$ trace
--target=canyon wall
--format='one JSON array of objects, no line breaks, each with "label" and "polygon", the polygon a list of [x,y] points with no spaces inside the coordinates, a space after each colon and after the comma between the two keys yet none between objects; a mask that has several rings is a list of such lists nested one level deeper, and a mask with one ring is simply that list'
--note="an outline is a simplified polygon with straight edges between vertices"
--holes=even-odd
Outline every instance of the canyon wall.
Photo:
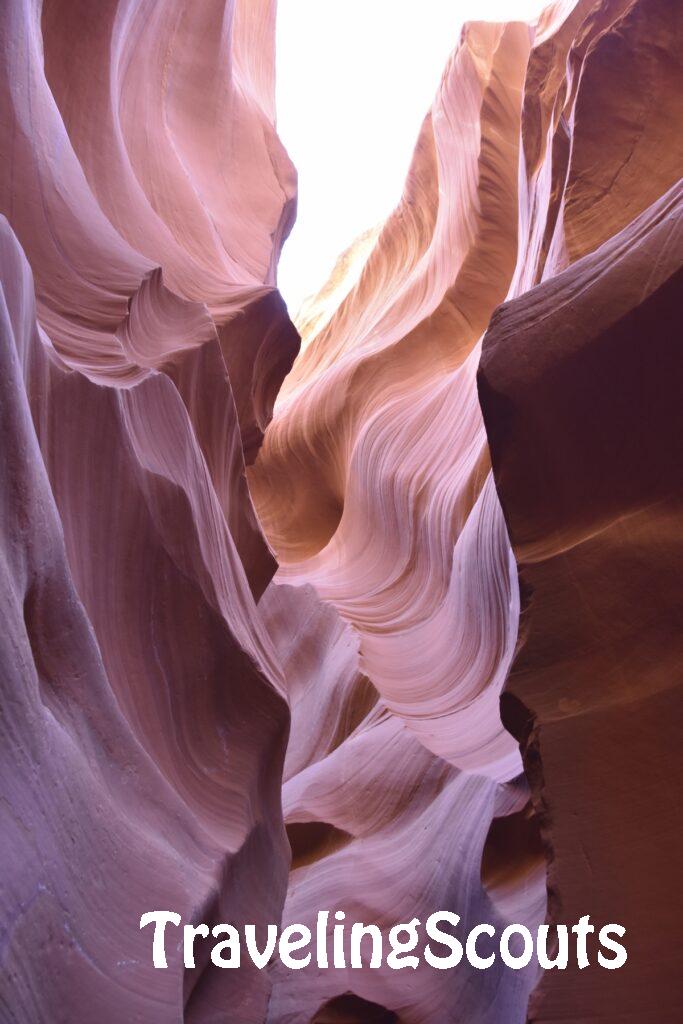
[{"label": "canyon wall", "polygon": [[[401,202],[382,227],[360,238],[292,324],[276,287],[277,258],[295,212],[296,174],[276,134],[273,92],[275,7],[267,0],[185,2],[18,0],[0,11],[0,109],[5,158],[0,166],[2,602],[0,764],[2,854],[0,1019],[3,1024],[114,1022],[229,1024],[442,1024],[674,1020],[680,1003],[675,867],[683,858],[678,798],[683,780],[681,693],[681,357],[676,345],[681,274],[682,9],[667,0],[559,0],[534,24],[466,25],[420,132]],[[138,930],[141,913],[163,907],[191,922],[314,924],[320,908],[383,928],[451,909],[462,925],[592,921],[624,923],[629,960],[622,969],[553,970],[493,968],[331,969],[215,968],[200,938],[195,969],[184,969],[180,931],[167,942],[168,970],[152,968],[150,929]]]},{"label": "canyon wall", "polygon": [[5,1022],[226,1021],[263,1021],[268,1008],[269,978],[248,963],[238,972],[212,969],[206,943],[193,970],[184,970],[179,939],[169,942],[169,969],[152,967],[150,930],[138,929],[142,912],[168,908],[189,921],[277,922],[286,893],[289,855],[281,814],[281,775],[289,724],[284,675],[256,605],[276,566],[255,515],[244,476],[300,341],[275,286],[275,262],[293,216],[296,176],[273,128],[274,9],[270,3],[27,3],[1,5],[3,163],[0,178],[2,278],[2,600],[2,922],[4,929],[0,1018]]},{"label": "canyon wall", "polygon": [[[285,383],[250,482],[262,522],[280,563],[275,588],[311,584],[359,638],[359,668],[377,690],[375,708],[323,762],[310,758],[283,786],[285,818],[296,837],[327,834],[318,856],[294,864],[284,917],[303,920],[314,906],[342,898],[352,912],[387,921],[399,905],[406,920],[442,905],[474,920],[574,923],[582,916],[625,925],[630,959],[620,971],[570,969],[545,973],[531,995],[529,1020],[674,1020],[680,1001],[676,905],[660,860],[681,861],[682,829],[676,806],[681,783],[680,519],[681,367],[674,297],[681,284],[681,139],[671,126],[682,124],[681,10],[657,1],[555,4],[531,31],[524,25],[469,25],[449,64],[418,141],[402,200],[367,252],[367,238],[344,255],[325,290],[306,304],[299,323],[306,346]],[[491,971],[469,980],[462,965],[446,977],[350,984],[351,991],[393,1009],[400,1021],[525,1020],[514,996],[524,1000],[536,977]],[[412,749],[450,770],[453,780],[435,796]],[[303,979],[281,976],[274,994],[286,1007],[301,999]],[[470,795],[437,812],[437,805],[475,779],[487,804]],[[386,794],[376,804],[365,792],[385,762]],[[523,749],[526,780],[500,719]],[[329,980],[312,974],[316,1003]],[[296,699],[292,719],[313,713]]]}]

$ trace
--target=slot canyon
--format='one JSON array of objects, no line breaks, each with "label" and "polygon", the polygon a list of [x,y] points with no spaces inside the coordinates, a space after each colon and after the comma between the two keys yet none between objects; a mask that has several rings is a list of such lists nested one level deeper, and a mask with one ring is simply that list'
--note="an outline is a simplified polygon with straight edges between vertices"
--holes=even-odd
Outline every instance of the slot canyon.
[{"label": "slot canyon", "polygon": [[[683,6],[673,0],[555,0],[534,23],[465,23],[422,123],[400,201],[387,219],[341,254],[327,283],[292,317],[277,287],[277,260],[296,216],[297,173],[275,129],[275,0],[10,0],[0,5],[0,361],[0,590],[3,612],[0,636],[0,1024],[651,1024],[676,1024],[683,1002],[677,869],[683,862],[683,602],[683,362],[680,306],[683,281]],[[461,915],[463,934],[478,923],[572,924],[584,915],[625,926],[628,960],[621,970],[472,968],[356,969],[215,968],[198,939],[196,969],[184,968],[181,937],[167,943],[168,970],[154,970],[142,912],[173,909],[187,922],[314,925],[320,907],[387,929],[444,909]]]}]

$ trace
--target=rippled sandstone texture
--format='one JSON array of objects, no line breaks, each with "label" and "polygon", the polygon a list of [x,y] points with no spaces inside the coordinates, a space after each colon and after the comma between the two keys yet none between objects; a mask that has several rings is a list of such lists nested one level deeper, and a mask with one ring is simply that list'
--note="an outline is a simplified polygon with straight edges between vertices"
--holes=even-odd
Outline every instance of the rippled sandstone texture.
[{"label": "rippled sandstone texture", "polygon": [[[556,3],[537,24],[466,26],[420,134],[402,201],[384,226],[362,237],[298,318],[305,347],[286,380],[299,340],[274,284],[278,253],[293,216],[295,174],[273,130],[273,5],[265,2],[17,2],[1,6],[0,277],[1,554],[0,841],[2,845],[0,1021],[4,1024],[91,1022],[510,1024],[526,1021],[670,1021],[679,1012],[677,892],[669,866],[683,861],[677,801],[681,784],[681,485],[680,230],[681,8],[668,0]],[[385,927],[448,908],[462,915],[462,933],[477,923],[596,920],[626,924],[629,961],[621,971],[454,970],[377,971],[214,969],[201,942],[197,969],[184,971],[180,946],[168,942],[169,970],[152,969],[150,930],[138,931],[140,913],[163,906],[194,922],[312,923],[319,908]]]},{"label": "rippled sandstone texture", "polygon": [[263,1021],[267,1010],[269,979],[247,964],[238,972],[207,969],[208,944],[195,970],[186,972],[175,940],[167,971],[153,970],[150,933],[138,929],[141,912],[165,907],[193,921],[277,922],[286,891],[289,853],[280,810],[281,773],[289,724],[283,672],[256,605],[276,566],[254,514],[244,475],[300,341],[275,286],[275,262],[293,214],[296,175],[273,130],[273,6],[267,3],[31,3],[0,4],[2,162],[0,166],[2,366],[2,718],[1,722],[2,966],[0,1017],[4,1023],[208,1021]]},{"label": "rippled sandstone texture", "polygon": [[[629,961],[622,970],[553,971],[541,978],[527,1006],[530,1021],[657,1021],[677,1018],[682,996],[678,974],[680,901],[662,864],[683,862],[679,797],[682,779],[681,650],[681,372],[679,298],[682,249],[680,199],[682,98],[680,4],[632,2],[556,4],[535,26],[467,26],[422,129],[402,201],[369,248],[367,237],[343,257],[328,286],[301,311],[305,349],[285,382],[250,481],[260,516],[281,564],[274,587],[312,585],[358,636],[360,669],[378,691],[374,710],[324,761],[316,754],[285,782],[285,818],[296,839],[314,835],[302,822],[326,822],[328,845],[316,859],[306,849],[292,871],[284,919],[304,920],[313,907],[343,897],[354,911],[383,920],[395,910],[426,915],[434,900],[473,917],[574,923],[582,914],[626,925]],[[493,969],[475,981],[459,969],[450,975],[348,982],[353,993],[391,1009],[400,1021],[523,1021],[534,974]],[[278,977],[272,1002],[294,1022],[306,978]],[[521,744],[537,824],[529,823],[516,747],[500,724],[500,691],[503,722]],[[333,979],[311,975],[312,1003],[332,996]],[[547,897],[537,869],[542,846],[547,860]],[[436,796],[428,781],[449,766]],[[293,728],[308,708],[293,702]],[[504,803],[513,786],[518,803]]]}]

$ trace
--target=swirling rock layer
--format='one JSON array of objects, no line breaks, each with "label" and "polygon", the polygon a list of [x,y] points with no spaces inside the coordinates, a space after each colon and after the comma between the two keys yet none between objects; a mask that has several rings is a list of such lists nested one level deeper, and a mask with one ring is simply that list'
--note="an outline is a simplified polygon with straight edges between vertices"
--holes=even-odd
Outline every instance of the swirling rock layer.
[{"label": "swirling rock layer", "polygon": [[[358,636],[360,668],[377,690],[381,724],[363,724],[328,757],[333,775],[318,761],[285,783],[285,818],[292,828],[333,827],[345,845],[294,865],[284,917],[342,896],[349,871],[362,892],[367,870],[347,867],[373,831],[373,866],[391,864],[390,877],[371,881],[361,905],[380,921],[397,903],[396,880],[463,912],[486,913],[473,895],[480,884],[506,920],[573,922],[585,914],[626,925],[630,959],[622,972],[559,970],[543,976],[528,1005],[532,1020],[653,1019],[676,1013],[676,937],[658,845],[645,838],[651,813],[668,854],[680,856],[681,828],[673,809],[680,784],[680,621],[675,594],[680,536],[675,446],[680,436],[681,360],[674,339],[674,298],[681,267],[679,186],[683,153],[667,127],[681,119],[680,12],[668,3],[556,3],[530,32],[524,25],[466,27],[420,135],[402,201],[366,254],[367,240],[344,256],[329,286],[307,304],[301,324],[306,346],[287,379],[250,480],[262,521],[281,564],[277,579],[289,585],[313,584]],[[444,858],[432,820],[430,848],[417,851],[396,862],[396,840],[380,829],[392,803],[357,799],[350,822],[344,796],[358,774],[373,778],[390,725],[462,778],[520,787],[515,751],[501,725],[498,700],[510,671],[502,703],[504,725],[520,740],[548,868],[548,902],[538,887],[539,831],[513,831],[520,805],[454,804],[447,814],[460,847],[451,891],[438,891]],[[485,981],[460,990],[456,978],[415,980],[408,995],[397,980],[349,989],[407,1020],[523,1020],[504,968],[494,982],[501,1004],[484,996]],[[505,880],[502,899],[486,870],[496,849]],[[486,846],[465,825],[473,813],[490,830]],[[391,813],[397,822],[420,799],[411,792]],[[284,977],[276,981],[276,1000],[301,987]],[[334,311],[329,296],[344,293],[343,273],[357,280]],[[538,980],[521,972],[515,983],[526,993]],[[404,779],[418,759],[411,752],[399,772]],[[654,1012],[648,1001],[655,987],[663,1000]],[[347,745],[352,753],[352,776],[342,758]]]},{"label": "swirling rock layer", "polygon": [[[11,1024],[93,1021],[452,1024],[676,1019],[678,916],[665,863],[683,857],[676,805],[681,779],[680,459],[682,362],[676,345],[681,266],[681,147],[670,127],[681,123],[681,10],[667,0],[559,0],[534,24],[465,26],[419,136],[402,200],[387,222],[344,253],[329,283],[302,310],[299,336],[275,287],[276,260],[294,214],[295,174],[273,128],[273,7],[267,0],[83,3],[23,0],[0,9],[0,121],[6,156],[0,167],[1,590],[0,830],[3,858],[0,1020]],[[155,970],[140,914],[165,907],[191,922],[314,924],[321,908],[382,928],[452,909],[466,930],[479,923],[620,922],[627,927],[628,964],[620,971],[473,969],[285,969],[217,969],[198,940],[196,968],[184,970],[179,936],[167,942],[168,970]]]},{"label": "swirling rock layer", "polygon": [[289,723],[282,668],[255,604],[276,568],[255,516],[245,477],[299,340],[274,285],[274,267],[294,201],[294,173],[273,129],[272,41],[275,14],[269,4],[27,3],[2,4],[0,22],[2,127],[6,158],[0,171],[2,310],[3,675],[2,756],[3,941],[0,1016],[4,1022],[226,1020],[261,1021],[267,1012],[269,979],[248,963],[239,973],[208,969],[208,944],[193,971],[184,971],[178,939],[169,944],[169,969],[153,969],[148,935],[137,928],[143,911],[170,908],[189,921],[278,922],[285,894],[289,853],[281,815],[281,774]]}]

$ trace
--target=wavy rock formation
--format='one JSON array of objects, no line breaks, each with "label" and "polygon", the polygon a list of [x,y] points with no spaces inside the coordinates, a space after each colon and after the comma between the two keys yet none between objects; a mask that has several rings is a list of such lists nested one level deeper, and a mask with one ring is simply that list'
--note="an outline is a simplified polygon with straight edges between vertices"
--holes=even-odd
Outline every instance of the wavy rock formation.
[{"label": "wavy rock formation", "polygon": [[18,3],[1,6],[2,120],[6,156],[0,171],[0,206],[10,220],[2,226],[2,327],[3,659],[2,737],[3,973],[0,1017],[6,1022],[220,1020],[263,1021],[270,991],[267,976],[248,964],[238,973],[207,968],[209,946],[203,946],[195,971],[184,971],[179,941],[173,941],[167,972],[152,968],[149,935],[137,929],[143,911],[168,907],[189,921],[278,922],[285,894],[289,855],[281,816],[281,773],[289,721],[282,669],[255,603],[276,568],[257,522],[245,480],[245,461],[252,460],[299,341],[274,286],[274,265],[293,213],[295,175],[273,129],[273,5],[251,2],[238,4]]},{"label": "wavy rock formation", "polygon": [[[285,783],[285,818],[306,854],[295,861],[284,918],[303,921],[316,905],[337,904],[382,923],[400,907],[421,917],[436,902],[483,921],[492,900],[504,920],[539,922],[547,911],[538,859],[544,845],[549,863],[549,921],[574,923],[582,914],[625,924],[633,942],[625,971],[553,972],[544,976],[529,1005],[532,1020],[631,1019],[653,1019],[648,993],[655,984],[670,1015],[676,1006],[674,916],[664,923],[667,881],[655,865],[659,852],[642,844],[645,806],[666,821],[680,780],[681,719],[674,711],[679,625],[673,587],[677,559],[662,567],[674,541],[672,440],[680,436],[680,359],[674,348],[672,296],[681,257],[674,186],[683,165],[681,150],[666,126],[681,122],[680,12],[667,3],[559,3],[548,9],[536,27],[468,25],[420,135],[402,201],[368,252],[365,238],[344,257],[320,297],[307,302],[300,324],[306,347],[286,380],[250,482],[262,522],[278,556],[280,583],[313,586],[358,636],[360,670],[377,690],[376,710],[321,762],[318,756]],[[511,979],[505,967],[482,982],[460,977],[347,982],[353,997],[386,1007],[400,1021],[523,1021],[533,971]],[[502,726],[497,702],[512,664],[512,679],[502,701],[505,724],[522,743],[538,824],[529,823],[516,755]],[[277,1019],[298,1020],[305,980],[276,978]],[[313,1003],[326,996],[332,1020],[345,986],[312,974]],[[662,730],[666,758],[677,762],[664,786],[651,762]],[[625,726],[622,719],[651,692],[667,703]],[[439,815],[453,822],[448,851],[457,843],[456,865],[440,845]],[[380,804],[367,797],[367,778],[392,780]],[[460,788],[476,781],[493,796],[481,803]],[[680,826],[673,822],[664,831],[666,845],[680,850]],[[351,1003],[338,1019],[363,1020],[370,1010]],[[610,723],[585,717],[590,708],[615,707]],[[616,768],[605,771],[611,745],[624,736]],[[413,815],[423,815],[430,842],[422,848]],[[641,598],[658,594],[644,626]],[[518,563],[526,611],[519,629],[519,590]],[[634,774],[635,810],[624,805]],[[426,780],[443,772],[438,795]],[[415,786],[396,793],[415,769]],[[655,359],[644,355],[657,333]]]},{"label": "wavy rock formation", "polygon": [[[530,41],[527,26],[470,25],[446,70],[438,96],[422,130],[402,203],[382,230],[353,289],[307,347],[284,384],[274,417],[250,480],[260,516],[281,564],[279,579],[289,585],[312,584],[359,637],[359,668],[378,692],[371,711],[326,757],[305,765],[284,784],[284,809],[296,853],[284,920],[309,922],[319,906],[341,906],[348,918],[385,926],[447,908],[461,914],[464,930],[481,921],[541,923],[546,912],[543,855],[533,826],[509,850],[509,871],[482,878],[482,856],[494,818],[523,815],[528,798],[517,746],[501,724],[498,703],[517,637],[519,601],[515,569],[492,479],[476,387],[479,339],[497,303],[504,298],[515,268],[516,186],[522,88]],[[313,1019],[312,1011],[351,992],[355,997],[387,1008],[405,1022],[448,1019],[521,1020],[537,970],[481,972],[466,966],[442,976],[427,966],[416,971],[341,977],[312,970],[278,973],[272,1003],[277,1021]],[[294,736],[306,707],[292,706]],[[296,860],[297,842],[306,843],[305,855]],[[316,322],[315,301],[306,313]]]},{"label": "wavy rock formation", "polygon": [[[683,856],[683,836],[674,810],[683,778],[680,664],[682,619],[678,595],[683,556],[680,529],[683,480],[670,443],[683,435],[683,367],[676,343],[683,258],[683,191],[678,184],[619,234],[551,280],[497,311],[485,340],[480,373],[480,389],[497,481],[525,591],[531,596],[522,649],[513,666],[506,696],[508,725],[528,747],[530,763],[537,765],[536,794],[553,849],[549,883],[557,919],[589,911],[600,920],[619,920],[629,936],[629,961],[623,969],[579,978],[576,965],[559,977],[545,977],[533,1000],[534,1020],[554,1020],[560,1009],[572,1019],[585,1019],[592,1006],[610,1005],[610,1020],[675,1018],[681,995],[676,985],[679,933],[660,859],[662,843],[675,862]],[[654,1016],[647,995],[654,987],[662,994]],[[645,821],[656,821],[657,843],[644,835]]]},{"label": "wavy rock formation", "polygon": [[[683,831],[676,807],[683,781],[681,663],[682,616],[678,594],[682,565],[680,440],[683,435],[683,364],[678,343],[683,257],[683,144],[665,127],[683,118],[682,11],[678,5],[659,2],[602,5],[576,29],[580,8],[565,29],[533,55],[528,76],[546,83],[542,103],[525,101],[526,146],[519,208],[528,234],[521,243],[517,290],[542,282],[496,311],[484,341],[478,384],[496,480],[529,608],[522,631],[525,642],[513,665],[504,707],[507,723],[524,745],[544,828],[553,850],[548,874],[552,914],[558,921],[589,912],[600,920],[619,920],[629,938],[629,961],[619,972],[569,970],[545,976],[530,1003],[531,1020],[583,1020],[601,1013],[610,1021],[675,1019],[680,1012],[679,927],[662,860],[683,861]],[[564,86],[565,67],[578,87]]]},{"label": "wavy rock formation", "polygon": [[[667,863],[683,856],[675,805],[682,780],[680,693],[680,512],[681,360],[675,346],[682,255],[681,196],[682,11],[668,0],[559,0],[534,24],[466,25],[420,133],[402,200],[384,225],[357,240],[298,318],[304,348],[276,289],[276,261],[294,215],[295,173],[274,131],[272,3],[268,0],[18,2],[0,6],[0,121],[6,157],[0,165],[1,555],[0,835],[4,869],[0,898],[1,1024],[116,1022],[229,1024],[515,1024],[529,1021],[656,1021],[676,1019],[678,920]],[[244,956],[239,971],[216,969],[199,939],[195,969],[184,969],[181,933],[169,927],[168,970],[155,970],[140,914],[164,907],[195,923],[314,923],[321,908],[383,929],[446,909],[460,914],[462,934],[478,923],[619,922],[626,926],[629,961],[621,971],[528,968],[382,969],[257,968]]]}]

